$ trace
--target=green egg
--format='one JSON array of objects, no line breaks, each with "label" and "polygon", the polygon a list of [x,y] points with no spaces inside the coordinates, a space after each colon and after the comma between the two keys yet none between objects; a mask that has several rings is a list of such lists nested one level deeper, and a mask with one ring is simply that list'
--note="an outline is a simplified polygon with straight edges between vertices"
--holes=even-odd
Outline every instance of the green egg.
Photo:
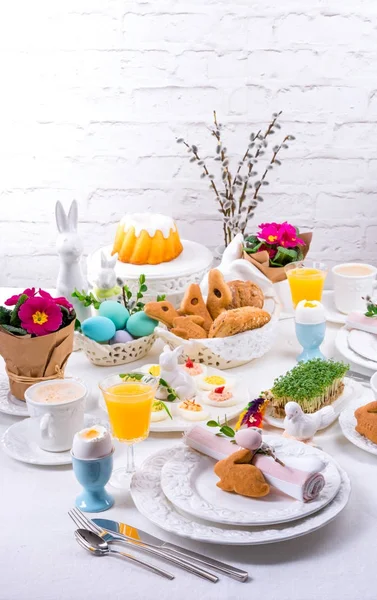
[{"label": "green egg", "polygon": [[125,328],[127,322],[129,317],[129,313],[127,309],[120,303],[115,301],[107,300],[100,304],[99,312],[100,316],[107,317],[115,324],[116,330],[120,330]]},{"label": "green egg", "polygon": [[152,334],[159,322],[149,317],[142,311],[130,315],[126,325],[126,329],[132,336],[137,337],[143,337]]}]

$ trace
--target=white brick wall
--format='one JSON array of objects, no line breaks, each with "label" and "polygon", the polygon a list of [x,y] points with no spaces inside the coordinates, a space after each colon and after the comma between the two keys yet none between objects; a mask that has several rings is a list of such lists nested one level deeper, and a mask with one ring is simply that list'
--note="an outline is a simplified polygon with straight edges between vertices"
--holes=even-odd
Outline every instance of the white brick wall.
[{"label": "white brick wall", "polygon": [[285,154],[283,164],[264,194],[265,203],[259,207],[255,221],[288,219],[315,231],[311,256],[334,261],[361,259],[376,263],[377,213],[377,5],[375,0],[283,0],[97,0],[13,0],[0,6],[0,71],[1,75],[0,114],[0,284],[25,285],[37,280],[46,285],[54,284],[58,262],[55,252],[54,202],[59,199],[67,206],[74,197],[79,201],[81,232],[87,252],[112,240],[115,223],[124,212],[138,208],[170,213],[177,219],[183,236],[215,246],[223,240],[213,196],[174,138],[181,135],[200,146],[203,155],[210,155],[215,147],[206,128],[214,108],[227,128],[228,146],[233,154],[242,154],[249,132],[267,121],[273,111],[283,110],[283,130],[296,136],[296,141]]}]

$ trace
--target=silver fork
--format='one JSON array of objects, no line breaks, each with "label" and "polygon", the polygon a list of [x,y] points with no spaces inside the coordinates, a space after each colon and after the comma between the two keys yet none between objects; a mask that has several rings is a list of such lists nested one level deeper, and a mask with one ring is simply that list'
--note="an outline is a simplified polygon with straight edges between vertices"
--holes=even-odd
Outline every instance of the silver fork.
[{"label": "silver fork", "polygon": [[78,527],[82,527],[89,530],[98,535],[108,543],[123,543],[134,548],[137,548],[152,555],[157,556],[171,563],[175,564],[183,569],[209,581],[216,583],[219,579],[216,575],[197,566],[185,560],[181,559],[159,549],[158,547],[151,544],[123,539],[120,540],[95,524],[82,513],[77,507],[68,511],[70,517]]}]

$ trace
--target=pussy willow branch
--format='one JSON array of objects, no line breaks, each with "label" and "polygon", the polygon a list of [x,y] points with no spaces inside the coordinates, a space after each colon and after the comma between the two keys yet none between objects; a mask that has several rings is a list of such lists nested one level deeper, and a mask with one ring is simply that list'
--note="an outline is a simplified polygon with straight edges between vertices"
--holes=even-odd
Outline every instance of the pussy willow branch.
[{"label": "pussy willow branch", "polygon": [[[278,154],[283,146],[290,138],[289,134],[283,140],[273,153],[273,155],[268,165],[272,165],[276,160],[276,158]],[[267,166],[261,178],[259,183],[255,189],[253,197],[254,200],[256,200],[261,186],[263,185],[263,182],[269,170]],[[251,212],[249,208],[247,215]]]},{"label": "pussy willow branch", "polygon": [[[266,140],[267,137],[273,129],[279,116],[280,116],[282,112],[281,110],[269,125],[262,137],[263,140]],[[240,207],[242,207],[246,194],[248,183],[246,180],[243,187],[240,198]],[[248,177],[249,177],[254,165],[250,160],[248,171]],[[257,159],[261,151],[262,145],[256,152],[253,160]],[[249,215],[252,209],[252,205],[251,204],[248,210],[247,215]],[[273,159],[275,158],[273,155]],[[265,172],[264,178],[266,174]],[[254,197],[255,199],[255,194]]]},{"label": "pussy willow branch", "polygon": [[[228,159],[223,149],[219,126],[217,120],[216,111],[213,111],[215,130],[211,130],[221,148],[220,155],[222,165],[222,169],[225,173],[224,184],[226,197],[231,203],[231,209],[225,209],[226,216],[234,215],[235,208],[235,204],[234,197],[232,189],[232,178],[227,164],[223,163]],[[226,246],[231,240],[231,231],[229,225],[227,228],[227,237]]]},{"label": "pussy willow branch", "polygon": [[[202,162],[202,167],[205,174],[209,179],[212,187],[215,193],[222,210],[222,213],[225,215],[223,204],[221,197],[214,182],[211,178],[208,170],[204,162],[199,156],[197,151],[192,148],[185,140],[182,140],[183,144],[193,153],[195,157],[198,162]],[[223,227],[224,241],[226,247],[229,242],[225,223],[223,221]]]}]

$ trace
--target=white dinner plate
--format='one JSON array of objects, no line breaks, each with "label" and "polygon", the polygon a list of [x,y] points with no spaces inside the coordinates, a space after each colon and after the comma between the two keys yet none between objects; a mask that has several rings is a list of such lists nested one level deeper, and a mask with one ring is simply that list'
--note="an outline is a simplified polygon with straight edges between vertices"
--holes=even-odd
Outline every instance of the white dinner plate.
[{"label": "white dinner plate", "polygon": [[161,473],[161,486],[165,495],[178,509],[190,514],[195,518],[199,518],[219,524],[244,525],[252,526],[278,524],[303,518],[325,507],[335,496],[340,489],[341,480],[338,468],[328,455],[310,446],[301,444],[279,437],[273,445],[277,455],[288,467],[291,456],[295,460],[304,456],[317,456],[326,465],[322,472],[326,482],[325,486],[317,498],[309,502],[302,502],[288,496],[272,487],[268,496],[261,498],[251,498],[222,491],[216,484],[219,480],[214,471],[215,460],[185,446],[164,464]]},{"label": "white dinner plate", "polygon": [[373,401],[373,398],[366,401],[359,398],[358,400],[349,404],[342,412],[339,417],[339,423],[345,437],[356,446],[361,449],[372,454],[377,455],[377,445],[360,434],[355,429],[357,422],[354,413],[357,408],[368,403]]},{"label": "white dinner plate", "polygon": [[[362,385],[358,382],[349,378],[345,378],[344,381],[345,386],[343,392],[339,398],[334,402],[331,405],[334,409],[335,412],[333,420],[325,427],[327,427],[334,423],[339,416],[341,412],[349,401],[356,398],[361,394],[362,390]],[[266,413],[264,418],[268,424],[281,429],[284,429],[284,418],[275,417],[269,414],[269,408],[267,407]],[[323,426],[320,430],[325,428]]]},{"label": "white dinner plate", "polygon": [[377,363],[377,335],[363,331],[355,329],[350,329],[348,336],[348,343],[350,348],[357,354],[363,358]]},{"label": "white dinner plate", "polygon": [[340,324],[346,324],[347,315],[338,311],[335,305],[334,298],[334,290],[324,290],[323,292],[321,301],[324,307],[326,320],[329,322]]},{"label": "white dinner plate", "polygon": [[0,412],[14,416],[24,417],[28,417],[29,415],[26,403],[25,401],[19,400],[12,395],[9,388],[9,383],[8,376],[4,373],[0,373]]},{"label": "white dinner plate", "polygon": [[[71,459],[70,450],[62,452],[49,452],[40,448],[35,441],[36,437],[35,429],[38,425],[36,420],[28,418],[11,425],[5,432],[0,442],[1,449],[7,454],[14,459],[26,463],[47,466],[57,466],[71,464]],[[85,427],[89,427],[99,421],[94,417],[90,415],[85,415]]]},{"label": "white dinner plate", "polygon": [[207,367],[207,376],[215,375],[219,375],[235,382],[232,391],[237,402],[235,405],[228,407],[215,407],[205,404],[202,399],[203,390],[198,389],[197,402],[201,404],[208,415],[203,420],[194,422],[183,418],[178,414],[178,407],[181,401],[176,399],[174,402],[165,402],[172,415],[172,420],[168,417],[162,421],[154,422],[150,422],[150,432],[181,432],[186,430],[196,424],[204,424],[209,420],[214,419],[218,419],[223,423],[236,417],[244,410],[248,403],[248,397],[246,389],[237,379],[237,375],[230,375],[227,371],[223,371],[211,367]]},{"label": "white dinner plate", "polygon": [[349,361],[355,365],[362,367],[365,370],[371,375],[377,371],[377,362],[367,359],[363,357],[358,354],[350,347],[349,342],[349,335],[350,331],[344,327],[338,331],[335,340],[335,344],[338,351],[347,361]]},{"label": "white dinner plate", "polygon": [[166,498],[161,486],[161,471],[165,463],[172,458],[182,446],[178,446],[173,448],[160,451],[147,459],[142,466],[133,476],[131,483],[131,493],[135,504],[140,513],[160,528],[176,535],[198,541],[227,545],[253,545],[271,543],[295,538],[319,529],[334,519],[346,507],[349,497],[351,488],[350,481],[345,471],[337,465],[340,473],[341,483],[338,493],[332,501],[320,511],[295,522],[270,526],[246,527],[238,527],[226,525],[219,527],[207,521],[195,519],[190,515],[186,515],[178,511],[174,505]]}]

